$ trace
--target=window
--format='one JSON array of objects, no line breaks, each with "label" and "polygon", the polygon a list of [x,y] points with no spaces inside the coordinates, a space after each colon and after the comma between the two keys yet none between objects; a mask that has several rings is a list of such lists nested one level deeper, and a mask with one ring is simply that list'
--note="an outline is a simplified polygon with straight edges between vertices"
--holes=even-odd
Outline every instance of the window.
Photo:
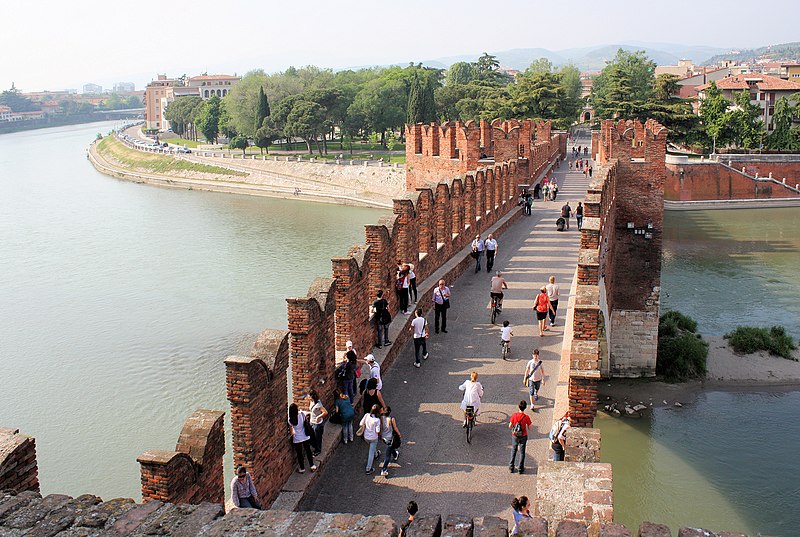
[{"label": "window", "polygon": [[209,92],[206,88],[206,90],[204,90],[204,97],[207,98],[209,97]]}]

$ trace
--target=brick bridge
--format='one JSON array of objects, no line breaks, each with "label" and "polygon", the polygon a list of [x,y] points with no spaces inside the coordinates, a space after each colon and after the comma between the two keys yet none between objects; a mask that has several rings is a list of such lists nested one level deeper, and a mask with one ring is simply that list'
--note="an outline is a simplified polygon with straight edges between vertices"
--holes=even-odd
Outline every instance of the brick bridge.
[{"label": "brick bridge", "polygon": [[[405,501],[439,474],[461,474],[457,489],[441,488],[425,497],[430,511],[450,509],[454,497],[461,512],[488,515],[483,517],[425,515],[415,522],[413,535],[507,535],[507,504],[514,490],[535,492],[535,515],[521,535],[631,535],[613,520],[611,465],[599,463],[599,432],[591,428],[597,408],[597,381],[604,376],[654,376],[658,322],[665,166],[666,129],[656,122],[603,121],[601,131],[577,143],[591,144],[595,162],[593,179],[557,166],[567,155],[567,134],[552,132],[549,122],[523,121],[407,125],[407,196],[394,202],[393,214],[366,228],[365,243],[332,260],[332,276],[315,280],[305,297],[288,298],[288,331],[264,330],[250,354],[225,359],[235,462],[249,466],[263,500],[273,508],[264,513],[240,509],[223,516],[223,411],[198,410],[187,419],[174,451],[148,450],[140,456],[143,505],[131,501],[54,495],[39,499],[34,440],[9,429],[0,430],[0,487],[20,494],[0,497],[0,530],[50,536],[72,527],[70,535],[145,533],[194,534],[395,535],[396,523],[383,513],[399,517]],[[336,383],[332,371],[347,339],[364,355],[374,342],[369,305],[378,289],[391,290],[396,259],[414,262],[420,283],[418,307],[430,310],[433,281],[455,282],[450,335],[431,338],[432,356],[419,371],[410,367],[408,317],[398,314],[396,301],[390,301],[394,319],[390,334],[396,344],[375,352],[386,377],[386,394],[408,439],[400,464],[425,467],[422,473],[381,482],[363,475],[363,455],[339,444],[335,426],[328,426],[320,473],[294,474],[294,457],[285,431],[286,405],[315,387],[330,408]],[[499,442],[515,401],[526,397],[518,383],[531,346],[543,347],[549,378],[529,451],[530,476],[507,474],[508,441]],[[511,362],[497,364],[496,329],[486,323],[487,274],[472,274],[468,245],[476,233],[501,236],[497,267],[506,271],[511,285],[503,312],[516,328]],[[472,369],[480,370],[485,385],[492,388],[476,433],[475,453],[435,440],[439,430],[461,439],[454,389]],[[566,315],[547,338],[534,337],[530,309],[533,294],[549,274],[558,274]],[[549,174],[563,186],[560,201],[537,204],[534,217],[525,219],[515,207],[520,185],[533,185]],[[566,463],[546,462],[546,433],[553,418],[569,410],[576,426],[569,440]],[[333,515],[315,511],[296,511],[360,495],[366,498],[393,497],[391,506],[357,504],[359,515]],[[560,234],[552,230],[562,199],[581,200],[585,206],[583,230]],[[638,535],[670,535],[667,527],[644,523]],[[346,485],[333,491],[323,486],[344,471]],[[487,460],[451,460],[458,453]],[[702,535],[696,530],[681,530],[681,535]],[[388,486],[404,490],[384,494]]]}]

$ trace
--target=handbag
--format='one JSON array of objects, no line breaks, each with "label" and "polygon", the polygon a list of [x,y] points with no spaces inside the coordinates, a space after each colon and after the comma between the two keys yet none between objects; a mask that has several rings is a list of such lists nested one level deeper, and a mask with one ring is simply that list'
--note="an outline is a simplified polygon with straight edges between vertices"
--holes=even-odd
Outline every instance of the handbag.
[{"label": "handbag", "polygon": [[338,407],[336,407],[331,413],[329,417],[329,422],[335,424],[341,424],[342,422],[341,414],[340,413]]},{"label": "handbag", "polygon": [[449,309],[451,305],[450,302],[450,298],[448,297],[443,297],[443,303],[444,309]]},{"label": "handbag", "polygon": [[360,425],[356,433],[357,436],[363,436],[363,435],[365,431],[365,420],[366,419],[362,418]]},{"label": "handbag", "polygon": [[304,421],[303,426],[305,434],[309,437],[312,442],[313,443],[315,439],[315,433],[311,424],[309,420],[304,416]]},{"label": "handbag", "polygon": [[400,447],[401,443],[401,439],[397,434],[393,434],[391,440],[390,447],[393,449],[397,449]]}]

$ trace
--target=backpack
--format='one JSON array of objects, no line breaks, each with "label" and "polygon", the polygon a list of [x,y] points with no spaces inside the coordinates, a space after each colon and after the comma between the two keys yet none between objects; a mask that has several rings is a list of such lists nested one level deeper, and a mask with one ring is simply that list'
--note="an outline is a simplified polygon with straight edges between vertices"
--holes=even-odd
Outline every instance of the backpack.
[{"label": "backpack", "polygon": [[340,379],[345,379],[346,377],[346,373],[347,363],[346,361],[337,366],[337,367],[335,371],[335,378]]},{"label": "backpack", "polygon": [[404,278],[397,278],[395,282],[395,289],[398,291],[402,291],[403,288]]},{"label": "backpack", "polygon": [[526,436],[526,432],[523,427],[520,419],[512,428],[512,435],[515,437],[520,438]]},{"label": "backpack", "polygon": [[561,216],[565,218],[570,216],[570,210],[568,205],[564,205],[566,206],[563,206],[561,212]]},{"label": "backpack", "polygon": [[548,435],[549,440],[552,442],[556,442],[559,435],[561,431],[562,425],[562,420],[557,420],[553,425]]}]

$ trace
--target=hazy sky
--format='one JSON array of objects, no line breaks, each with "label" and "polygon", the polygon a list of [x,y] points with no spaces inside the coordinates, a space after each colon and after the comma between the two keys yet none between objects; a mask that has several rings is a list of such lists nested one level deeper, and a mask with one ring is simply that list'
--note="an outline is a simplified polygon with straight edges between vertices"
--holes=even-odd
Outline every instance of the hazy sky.
[{"label": "hazy sky", "polygon": [[108,87],[116,81],[132,81],[140,88],[158,73],[173,75],[207,73],[241,74],[256,67],[271,72],[308,64],[335,68],[427,60],[452,55],[499,51],[515,48],[546,48],[551,50],[634,41],[659,42],[746,48],[800,40],[797,28],[800,12],[798,0],[774,0],[768,3],[739,0],[673,0],[669,2],[614,0],[543,2],[535,0],[497,0],[493,2],[468,0],[342,0],[325,2],[304,0],[207,0],[143,2],[41,0],[37,2],[3,2],[0,36],[0,90],[10,87],[12,81],[23,91],[80,87],[89,81]]}]

